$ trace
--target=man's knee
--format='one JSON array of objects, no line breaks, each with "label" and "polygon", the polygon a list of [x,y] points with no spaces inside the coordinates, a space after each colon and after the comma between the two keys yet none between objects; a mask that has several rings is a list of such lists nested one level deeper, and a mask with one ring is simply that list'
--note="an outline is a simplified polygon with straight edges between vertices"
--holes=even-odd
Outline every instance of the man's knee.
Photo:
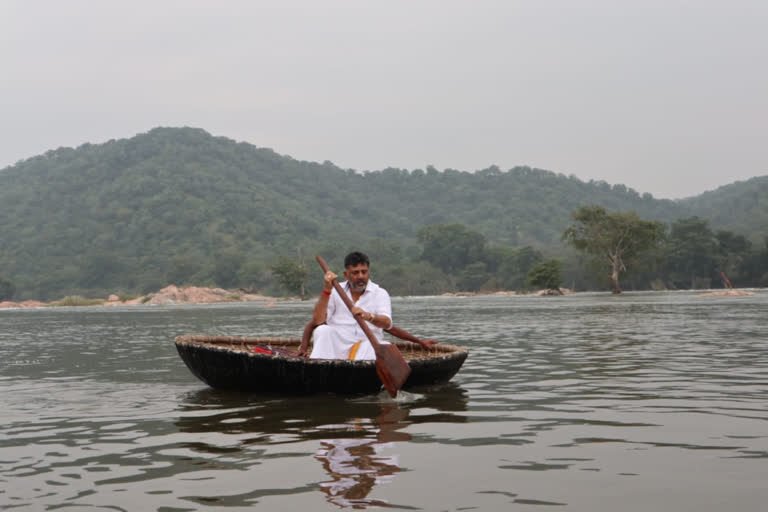
[{"label": "man's knee", "polygon": [[333,352],[332,329],[326,325],[320,325],[313,331],[313,348],[309,358],[314,359],[330,359],[334,358]]},{"label": "man's knee", "polygon": [[327,339],[327,338],[331,331],[331,328],[327,324],[323,324],[316,327],[313,333],[313,339],[316,344],[320,340]]}]

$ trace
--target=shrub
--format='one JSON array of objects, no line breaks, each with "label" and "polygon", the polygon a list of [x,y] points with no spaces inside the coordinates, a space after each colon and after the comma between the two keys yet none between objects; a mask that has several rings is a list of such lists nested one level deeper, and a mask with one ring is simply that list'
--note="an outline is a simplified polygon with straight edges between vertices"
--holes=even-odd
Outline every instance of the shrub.
[{"label": "shrub", "polygon": [[15,286],[10,282],[0,277],[0,301],[3,301],[12,299],[16,292]]},{"label": "shrub", "polygon": [[86,306],[101,305],[104,301],[101,299],[90,299],[82,297],[83,296],[74,295],[72,296],[67,296],[58,301],[55,302],[51,305],[58,306]]},{"label": "shrub", "polygon": [[562,282],[561,273],[562,265],[559,260],[551,259],[536,264],[530,271],[527,278],[527,282],[530,286],[544,288],[551,290],[557,290]]}]

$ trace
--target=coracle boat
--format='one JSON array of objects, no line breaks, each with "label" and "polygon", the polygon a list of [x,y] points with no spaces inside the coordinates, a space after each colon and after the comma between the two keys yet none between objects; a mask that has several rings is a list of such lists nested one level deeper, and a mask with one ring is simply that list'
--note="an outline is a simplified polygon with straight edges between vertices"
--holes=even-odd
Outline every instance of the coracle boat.
[{"label": "coracle boat", "polygon": [[[175,344],[181,358],[194,375],[212,388],[249,391],[267,391],[293,393],[327,392],[344,393],[376,393],[382,385],[376,372],[375,361],[326,360],[302,358],[298,356],[299,338],[268,338],[185,335],[175,338]],[[454,345],[439,344],[427,349],[418,344],[405,341],[394,341],[411,368],[411,373],[402,388],[447,382],[456,374],[468,356],[468,350]]]}]

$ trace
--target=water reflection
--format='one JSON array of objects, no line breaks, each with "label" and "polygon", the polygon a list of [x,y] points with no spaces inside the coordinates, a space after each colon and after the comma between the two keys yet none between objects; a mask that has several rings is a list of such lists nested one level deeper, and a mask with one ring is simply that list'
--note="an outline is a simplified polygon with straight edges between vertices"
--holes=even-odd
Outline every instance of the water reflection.
[{"label": "water reflection", "polygon": [[766,394],[768,379],[768,292],[745,298],[702,299],[690,294],[628,294],[620,299],[597,294],[564,298],[502,297],[398,299],[398,322],[472,350],[472,355],[449,387],[406,391],[396,402],[377,396],[343,397],[328,395],[306,397],[218,392],[199,384],[180,360],[171,341],[174,335],[195,332],[238,335],[291,334],[308,316],[311,303],[279,303],[274,309],[256,305],[176,308],[138,307],[121,311],[91,308],[0,311],[0,510],[230,510],[316,510],[394,508],[429,510],[551,510],[639,512],[649,510],[763,510],[768,496],[764,480],[768,450]]},{"label": "water reflection", "polygon": [[[464,423],[469,420],[462,412],[467,410],[467,392],[460,387],[452,383],[399,394],[399,401],[392,401],[386,394],[348,398],[331,395],[287,397],[271,394],[247,394],[205,388],[186,395],[181,411],[183,415],[175,422],[181,433],[226,434],[239,438],[236,446],[197,442],[185,443],[184,447],[210,457],[221,457],[224,453],[231,462],[240,459],[237,452],[249,450],[252,457],[255,447],[263,457],[272,446],[312,442],[314,457],[327,475],[328,479],[314,483],[314,488],[322,492],[328,502],[342,508],[394,507],[404,509],[412,508],[403,504],[392,504],[372,496],[376,486],[388,483],[399,473],[405,470],[399,463],[399,452],[414,436],[407,431],[410,426],[421,423]],[[202,439],[214,439],[204,435]]]},{"label": "water reflection", "polygon": [[[179,409],[182,415],[175,423],[181,432],[199,433],[258,434],[271,444],[328,438],[328,432],[338,429],[343,431],[363,419],[377,426],[376,418],[382,417],[384,405],[396,405],[407,413],[403,421],[407,424],[426,422],[464,423],[468,419],[459,413],[467,410],[467,391],[454,383],[449,383],[438,386],[424,387],[402,392],[396,402],[386,399],[383,395],[346,398],[331,394],[304,396],[286,396],[270,393],[243,393],[203,388],[185,395]],[[411,414],[414,409],[419,412]]]},{"label": "water reflection", "polygon": [[386,502],[368,498],[375,485],[389,482],[395,474],[402,471],[396,454],[386,454],[397,452],[396,442],[410,440],[412,436],[399,430],[407,426],[408,409],[404,409],[393,403],[381,403],[381,413],[371,420],[361,418],[345,426],[354,432],[367,431],[364,437],[330,439],[321,441],[321,447],[315,456],[332,479],[320,483],[321,490],[326,494],[328,502],[343,507],[362,509],[372,506],[389,506]]}]

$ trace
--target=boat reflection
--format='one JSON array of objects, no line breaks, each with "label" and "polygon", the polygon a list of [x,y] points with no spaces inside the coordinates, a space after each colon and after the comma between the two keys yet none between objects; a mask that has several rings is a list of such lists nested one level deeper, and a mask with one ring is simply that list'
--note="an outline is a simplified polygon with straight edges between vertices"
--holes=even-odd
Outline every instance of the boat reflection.
[{"label": "boat reflection", "polygon": [[390,505],[384,501],[367,498],[375,485],[389,482],[394,475],[402,470],[396,452],[396,442],[411,440],[409,433],[399,431],[409,424],[405,421],[410,412],[393,403],[381,403],[381,413],[370,420],[359,419],[359,423],[354,422],[349,425],[350,429],[366,429],[370,434],[360,438],[342,438],[321,440],[321,447],[315,456],[332,479],[319,484],[329,502],[341,507],[360,509],[372,506],[385,507]]},{"label": "boat reflection", "polygon": [[465,423],[468,417],[460,413],[466,410],[468,400],[465,390],[452,382],[438,386],[416,389],[408,393],[408,400],[404,402],[394,402],[374,396],[342,397],[331,394],[303,396],[290,396],[262,393],[244,393],[203,388],[182,396],[179,411],[182,415],[175,422],[179,431],[190,433],[245,434],[257,434],[262,442],[278,443],[327,439],[332,432],[346,431],[341,437],[355,435],[348,427],[355,424],[358,431],[366,425],[377,426],[376,418],[388,417],[382,407],[395,405],[402,411],[408,424],[431,423]]},{"label": "boat reflection", "polygon": [[251,449],[256,445],[266,447],[307,441],[315,443],[314,459],[320,463],[329,478],[317,484],[328,502],[342,508],[364,509],[371,507],[409,508],[369,497],[376,486],[391,481],[397,473],[404,471],[397,460],[413,437],[405,430],[410,426],[422,423],[463,423],[469,420],[462,412],[467,408],[467,392],[455,384],[449,383],[404,394],[404,401],[393,401],[383,395],[377,396],[340,397],[336,395],[321,395],[288,397],[271,394],[235,393],[205,388],[186,396],[181,408],[184,416],[175,422],[181,432],[196,433],[231,434],[240,438],[240,447],[220,446],[219,436],[207,436],[185,445],[190,449],[218,457],[224,454],[229,462],[237,458],[233,452]]}]

